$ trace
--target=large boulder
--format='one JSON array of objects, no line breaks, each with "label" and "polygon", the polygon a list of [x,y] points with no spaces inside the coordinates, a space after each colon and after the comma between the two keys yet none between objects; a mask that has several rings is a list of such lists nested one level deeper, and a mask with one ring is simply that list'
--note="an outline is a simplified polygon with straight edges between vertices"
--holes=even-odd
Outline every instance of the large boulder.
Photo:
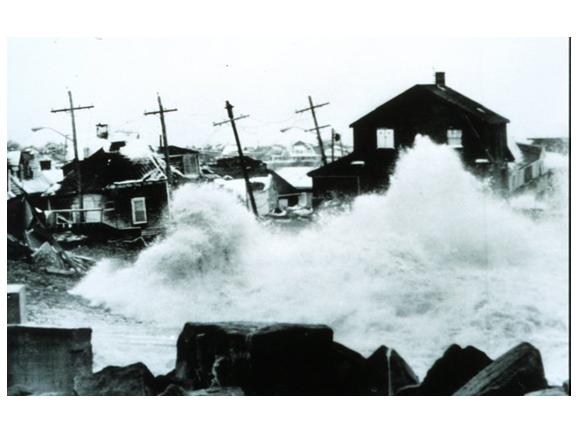
[{"label": "large boulder", "polygon": [[367,371],[370,388],[370,394],[375,395],[396,395],[399,390],[404,387],[418,384],[418,378],[406,361],[394,350],[382,345],[367,359]]},{"label": "large boulder", "polygon": [[330,394],[335,395],[349,396],[360,395],[370,395],[371,393],[368,370],[368,362],[362,355],[338,343],[334,342],[332,345],[331,366],[333,369],[333,377],[331,381],[332,387]]},{"label": "large boulder", "polygon": [[535,391],[547,388],[547,383],[540,353],[535,347],[528,343],[522,343],[504,354],[482,370],[453,395],[460,396],[484,395],[519,396]]},{"label": "large boulder", "polygon": [[155,378],[144,364],[140,363],[136,363],[125,367],[109,366],[90,376],[76,378],[75,383],[75,391],[77,395],[82,396],[148,396],[158,394]]},{"label": "large boulder", "polygon": [[447,396],[451,395],[465,384],[478,373],[493,361],[483,352],[471,346],[462,349],[459,345],[451,345],[445,352],[442,357],[437,360],[429,370],[421,384],[416,387],[409,387],[399,392],[399,394],[404,395],[439,396]]},{"label": "large boulder", "polygon": [[58,394],[69,395],[73,394],[75,377],[88,375],[92,373],[92,358],[91,329],[87,328],[68,329],[63,328],[34,327],[14,325],[9,325],[7,331],[7,387],[22,388],[32,394]]},{"label": "large boulder", "polygon": [[333,332],[329,327],[321,325],[277,324],[241,323],[186,323],[178,339],[175,377],[182,380],[192,380],[195,389],[202,389],[212,387],[240,387],[248,395],[321,395],[333,393],[334,369],[332,365]]}]

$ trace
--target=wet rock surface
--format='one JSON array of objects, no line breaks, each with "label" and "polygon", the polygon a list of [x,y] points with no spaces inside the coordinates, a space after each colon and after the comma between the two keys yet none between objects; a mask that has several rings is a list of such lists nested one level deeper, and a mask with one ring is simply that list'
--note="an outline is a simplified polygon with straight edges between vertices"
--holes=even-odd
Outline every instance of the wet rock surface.
[{"label": "wet rock surface", "polygon": [[85,328],[73,329],[9,325],[7,331],[7,386],[23,389],[30,393],[37,394],[73,394],[74,381],[75,377],[88,375],[92,373],[92,360],[91,329]]},{"label": "wet rock surface", "polygon": [[89,376],[75,378],[74,389],[77,395],[82,396],[149,396],[157,394],[156,380],[146,366],[142,363],[137,363],[124,367],[110,366],[105,368],[100,371]]},{"label": "wet rock surface", "polygon": [[376,395],[396,395],[399,390],[407,386],[417,385],[419,381],[418,378],[406,361],[394,350],[382,345],[367,359],[369,379],[371,384],[371,394]]},{"label": "wet rock surface", "polygon": [[211,324],[187,323],[179,337],[177,345],[177,358],[175,376],[179,379],[187,379],[192,380],[196,389],[215,387],[241,387],[247,395],[309,395],[330,393],[332,375],[330,365],[333,332],[329,327],[320,325],[239,323],[217,323]]},{"label": "wet rock surface", "polygon": [[410,386],[399,393],[403,395],[440,396],[447,396],[451,395],[465,384],[493,361],[483,352],[474,347],[470,346],[463,348],[457,345],[451,345],[445,352],[442,357],[437,360],[429,370],[421,384],[418,386]]},{"label": "wet rock surface", "polygon": [[561,386],[548,387],[539,350],[528,343],[521,343],[493,361],[483,352],[473,347],[450,346],[428,371],[421,384],[406,360],[392,348],[381,346],[368,358],[333,340],[333,330],[323,325],[239,322],[221,323],[186,323],[178,339],[176,368],[172,371],[155,377],[144,363],[139,362],[126,366],[109,366],[92,374],[91,329],[63,329],[17,326],[8,326],[8,396],[41,395],[140,396],[158,395],[162,396],[339,395],[353,396],[379,395],[383,396],[482,395],[564,396],[570,393],[569,379]]},{"label": "wet rock surface", "polygon": [[453,395],[459,396],[494,395],[519,396],[547,388],[548,384],[544,375],[544,371],[540,353],[535,347],[528,343],[521,343],[501,356],[477,374]]}]

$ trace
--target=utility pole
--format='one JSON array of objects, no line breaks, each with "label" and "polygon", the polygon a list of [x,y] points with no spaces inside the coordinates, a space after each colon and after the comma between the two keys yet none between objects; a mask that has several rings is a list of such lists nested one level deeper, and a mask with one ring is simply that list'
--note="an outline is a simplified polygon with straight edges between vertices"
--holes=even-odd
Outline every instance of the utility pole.
[{"label": "utility pole", "polygon": [[340,147],[341,153],[341,157],[343,157],[345,156],[343,144],[341,135],[339,134],[335,134],[339,136],[336,137]]},{"label": "utility pole", "polygon": [[324,149],[323,143],[320,132],[320,129],[325,128],[331,126],[329,125],[318,126],[318,123],[315,110],[316,109],[329,104],[329,102],[324,103],[316,105],[314,105],[311,96],[308,96],[309,103],[309,107],[304,109],[294,111],[297,113],[302,113],[306,111],[311,111],[315,127],[306,131],[311,131],[315,130],[316,131],[318,143],[320,147],[321,152],[321,156],[323,165],[327,165],[327,161],[326,156]]},{"label": "utility pole", "polygon": [[89,109],[95,108],[93,105],[87,106],[82,106],[74,107],[72,93],[69,89],[68,91],[69,103],[69,108],[51,110],[52,113],[66,112],[70,112],[71,117],[73,138],[74,160],[77,182],[77,192],[79,199],[80,218],[80,222],[83,222],[84,217],[83,216],[84,201],[83,197],[82,182],[81,169],[78,151],[77,135],[76,130],[75,117],[74,113],[76,110]]},{"label": "utility pole", "polygon": [[157,98],[159,108],[158,111],[146,112],[145,111],[144,115],[155,115],[159,114],[161,123],[162,133],[162,137],[163,149],[165,161],[165,170],[168,184],[171,186],[172,184],[172,176],[169,157],[168,141],[167,137],[165,120],[164,113],[173,112],[177,111],[177,109],[164,109],[162,103],[161,99],[158,93]]},{"label": "utility pole", "polygon": [[331,130],[331,162],[334,162],[335,158],[334,148],[335,144],[335,132],[333,128]]},{"label": "utility pole", "polygon": [[238,151],[241,168],[243,175],[247,192],[252,210],[255,216],[258,217],[258,212],[256,204],[251,185],[249,180],[248,171],[246,167],[243,152],[239,138],[235,121],[249,117],[248,115],[242,115],[235,118],[233,112],[233,107],[228,100],[226,102],[226,109],[228,114],[229,120],[224,121],[220,122],[214,122],[212,126],[220,126],[227,123],[231,123],[237,147]]}]

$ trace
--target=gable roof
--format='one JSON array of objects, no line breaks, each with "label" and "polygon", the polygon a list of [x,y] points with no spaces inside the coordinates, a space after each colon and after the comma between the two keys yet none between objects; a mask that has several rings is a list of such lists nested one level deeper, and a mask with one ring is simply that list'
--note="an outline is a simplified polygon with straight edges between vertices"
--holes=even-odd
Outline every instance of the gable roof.
[{"label": "gable roof", "polygon": [[393,149],[377,149],[369,154],[361,153],[351,153],[335,161],[311,171],[306,174],[311,177],[351,176],[367,175],[371,175],[379,177],[390,174],[398,158],[398,152]]},{"label": "gable roof", "polygon": [[544,147],[542,147],[535,145],[516,143],[520,151],[522,156],[520,161],[518,161],[519,166],[522,167],[529,165],[538,160],[543,158],[545,151]]},{"label": "gable roof", "polygon": [[297,189],[312,189],[312,179],[307,175],[314,167],[305,167],[297,166],[295,167],[285,167],[277,169],[271,172],[276,174],[287,182],[292,186]]},{"label": "gable roof", "polygon": [[361,123],[371,120],[376,117],[387,108],[390,103],[397,101],[411,93],[418,92],[424,92],[440,99],[447,103],[452,105],[483,121],[493,124],[509,123],[508,119],[487,108],[479,103],[469,98],[447,86],[441,86],[434,84],[419,84],[412,87],[381,105],[374,110],[352,123],[349,127],[354,127]]},{"label": "gable roof", "polygon": [[[146,158],[136,159],[131,159],[117,152],[106,152],[101,148],[89,157],[80,161],[82,178],[82,184],[84,193],[99,192],[112,183],[121,181],[142,179],[147,174],[151,171],[157,169],[152,161]],[[76,173],[74,161],[63,167],[65,176],[61,182],[61,186],[57,194],[76,193]]]}]

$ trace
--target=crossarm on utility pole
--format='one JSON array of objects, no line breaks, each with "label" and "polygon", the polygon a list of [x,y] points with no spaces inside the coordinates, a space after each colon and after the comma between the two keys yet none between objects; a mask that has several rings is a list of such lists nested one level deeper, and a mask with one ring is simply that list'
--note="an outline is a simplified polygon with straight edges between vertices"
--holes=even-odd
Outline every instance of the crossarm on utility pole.
[{"label": "crossarm on utility pole", "polygon": [[177,111],[177,108],[171,109],[166,109],[163,107],[160,95],[157,95],[157,98],[159,109],[158,111],[145,112],[144,115],[159,115],[160,117],[162,133],[162,145],[165,161],[165,171],[168,185],[172,186],[172,175],[170,163],[170,157],[168,145],[168,141],[165,120],[164,114]]},{"label": "crossarm on utility pole", "polygon": [[314,105],[311,96],[308,96],[309,103],[309,107],[300,110],[296,110],[295,113],[302,113],[307,111],[311,111],[313,119],[314,124],[314,128],[309,130],[310,131],[315,130],[316,132],[318,143],[321,153],[321,157],[323,165],[327,165],[327,160],[322,139],[321,136],[320,129],[331,126],[329,125],[319,126],[316,115],[315,109],[325,106],[329,104],[329,102],[321,103],[323,104]]}]

